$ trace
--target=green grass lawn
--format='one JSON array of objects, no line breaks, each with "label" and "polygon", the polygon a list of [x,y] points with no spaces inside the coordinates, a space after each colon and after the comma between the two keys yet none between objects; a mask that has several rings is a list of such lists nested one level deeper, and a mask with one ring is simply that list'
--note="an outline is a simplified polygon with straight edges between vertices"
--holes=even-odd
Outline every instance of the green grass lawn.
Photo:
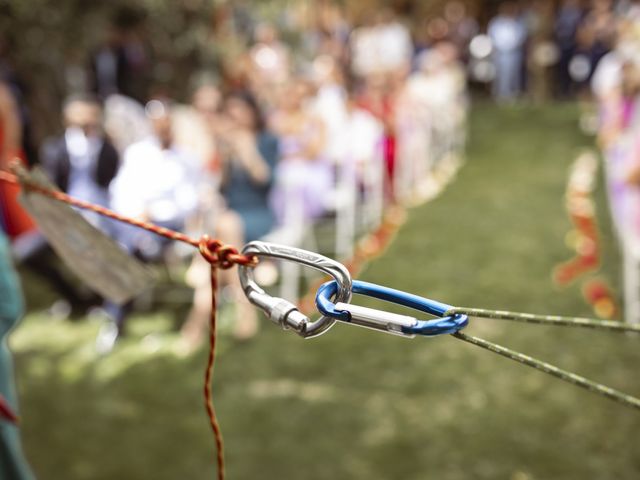
[{"label": "green grass lawn", "polygon": [[[408,340],[339,324],[321,338],[305,341],[266,322],[258,337],[244,345],[223,337],[213,388],[225,439],[229,479],[545,479],[640,479],[640,413],[450,337]],[[575,106],[499,108],[481,104],[473,109],[467,163],[441,198],[412,211],[391,248],[362,274],[360,278],[459,305],[572,315],[592,315],[576,285],[560,291],[550,282],[553,265],[572,256],[563,243],[570,226],[563,204],[567,169],[581,148],[591,142],[578,131]],[[93,354],[94,323],[53,322],[37,311],[30,313],[13,337],[22,396],[24,443],[33,466],[40,479],[144,479],[165,480],[214,478],[213,441],[204,412],[201,396],[205,351],[183,359],[172,354],[175,323],[173,312],[164,311],[132,317],[132,334],[106,359]],[[475,319],[467,331],[520,350],[640,396],[638,337]],[[598,197],[606,261],[600,274],[618,288],[619,261],[606,217],[606,204],[600,187]]]}]

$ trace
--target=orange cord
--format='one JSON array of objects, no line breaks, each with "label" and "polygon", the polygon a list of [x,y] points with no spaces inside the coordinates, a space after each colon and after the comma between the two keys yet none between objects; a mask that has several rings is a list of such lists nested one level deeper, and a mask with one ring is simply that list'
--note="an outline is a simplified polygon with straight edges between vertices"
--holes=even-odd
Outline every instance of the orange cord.
[{"label": "orange cord", "polygon": [[[216,447],[217,460],[217,471],[219,480],[224,480],[225,473],[224,454],[224,445],[220,426],[214,406],[212,392],[212,380],[216,349],[216,327],[217,295],[212,293],[212,298],[209,334],[209,349],[206,369],[205,370],[204,387],[205,407],[209,420],[210,425],[214,435]],[[210,272],[212,292],[217,290],[217,275],[216,268],[212,263]]]},{"label": "orange cord", "polygon": [[216,349],[217,291],[217,268],[228,269],[237,264],[249,266],[255,266],[259,260],[255,255],[241,255],[236,248],[224,244],[218,240],[209,238],[206,234],[199,239],[195,239],[184,234],[157,225],[121,215],[113,211],[97,205],[74,198],[62,192],[49,189],[35,183],[21,182],[15,174],[0,169],[0,181],[19,185],[24,188],[76,207],[94,212],[109,218],[135,226],[172,240],[189,244],[199,249],[201,255],[210,265],[210,271],[212,296],[209,338],[209,351],[205,375],[204,393],[206,410],[215,440],[217,456],[217,480],[224,480],[224,445],[221,431],[213,403],[212,387],[213,371]]}]

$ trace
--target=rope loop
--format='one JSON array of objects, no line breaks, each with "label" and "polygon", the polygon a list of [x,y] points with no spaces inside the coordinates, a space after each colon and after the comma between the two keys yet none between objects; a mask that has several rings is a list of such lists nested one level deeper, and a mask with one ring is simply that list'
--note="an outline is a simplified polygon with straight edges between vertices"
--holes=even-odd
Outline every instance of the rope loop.
[{"label": "rope loop", "polygon": [[198,248],[201,254],[206,261],[216,268],[227,269],[231,268],[236,264],[253,267],[258,264],[258,258],[254,255],[242,255],[234,246],[226,245],[216,239],[212,239],[206,234],[199,239]]},{"label": "rope loop", "polygon": [[219,262],[218,249],[222,244],[219,240],[211,239],[208,235],[204,234],[200,239],[198,243],[198,248],[202,256],[207,262],[216,267],[219,266]]}]

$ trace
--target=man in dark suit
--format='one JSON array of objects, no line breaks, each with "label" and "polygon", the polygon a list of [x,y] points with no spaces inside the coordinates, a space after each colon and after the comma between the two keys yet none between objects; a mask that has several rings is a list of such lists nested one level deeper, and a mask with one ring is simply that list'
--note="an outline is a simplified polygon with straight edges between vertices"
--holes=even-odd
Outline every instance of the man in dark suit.
[{"label": "man in dark suit", "polygon": [[108,187],[119,169],[119,155],[115,148],[105,136],[101,127],[101,108],[97,100],[87,95],[72,97],[64,103],[64,112],[65,132],[60,136],[47,140],[43,146],[40,159],[42,165],[51,180],[63,191],[74,197],[108,207],[109,203]]},{"label": "man in dark suit", "polygon": [[[48,140],[43,145],[40,156],[41,165],[52,182],[63,191],[76,198],[109,208],[109,185],[117,173],[119,166],[119,154],[104,134],[101,127],[101,106],[93,96],[79,95],[70,98],[65,103],[63,112],[66,129],[63,134]],[[67,317],[73,309],[83,309],[99,301],[94,295],[90,295],[73,285],[59,269],[53,259],[54,254],[49,246],[44,242],[29,251],[22,259],[22,263],[47,281],[61,298],[52,305],[50,312],[57,317]],[[93,212],[81,211],[87,220],[107,233],[111,230],[111,223]]]}]

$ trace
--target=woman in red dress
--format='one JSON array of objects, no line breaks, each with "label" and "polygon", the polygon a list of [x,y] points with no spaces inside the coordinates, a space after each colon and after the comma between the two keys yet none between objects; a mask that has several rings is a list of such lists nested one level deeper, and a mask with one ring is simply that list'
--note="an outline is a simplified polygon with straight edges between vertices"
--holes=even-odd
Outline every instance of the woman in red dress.
[{"label": "woman in red dress", "polygon": [[[10,89],[4,83],[0,83],[0,169],[7,169],[12,160],[17,159],[23,163],[26,163],[21,146],[21,126],[16,104]],[[20,205],[17,198],[20,191],[19,186],[0,181],[0,224],[11,240],[15,240],[18,236],[36,229],[33,221]]]}]

